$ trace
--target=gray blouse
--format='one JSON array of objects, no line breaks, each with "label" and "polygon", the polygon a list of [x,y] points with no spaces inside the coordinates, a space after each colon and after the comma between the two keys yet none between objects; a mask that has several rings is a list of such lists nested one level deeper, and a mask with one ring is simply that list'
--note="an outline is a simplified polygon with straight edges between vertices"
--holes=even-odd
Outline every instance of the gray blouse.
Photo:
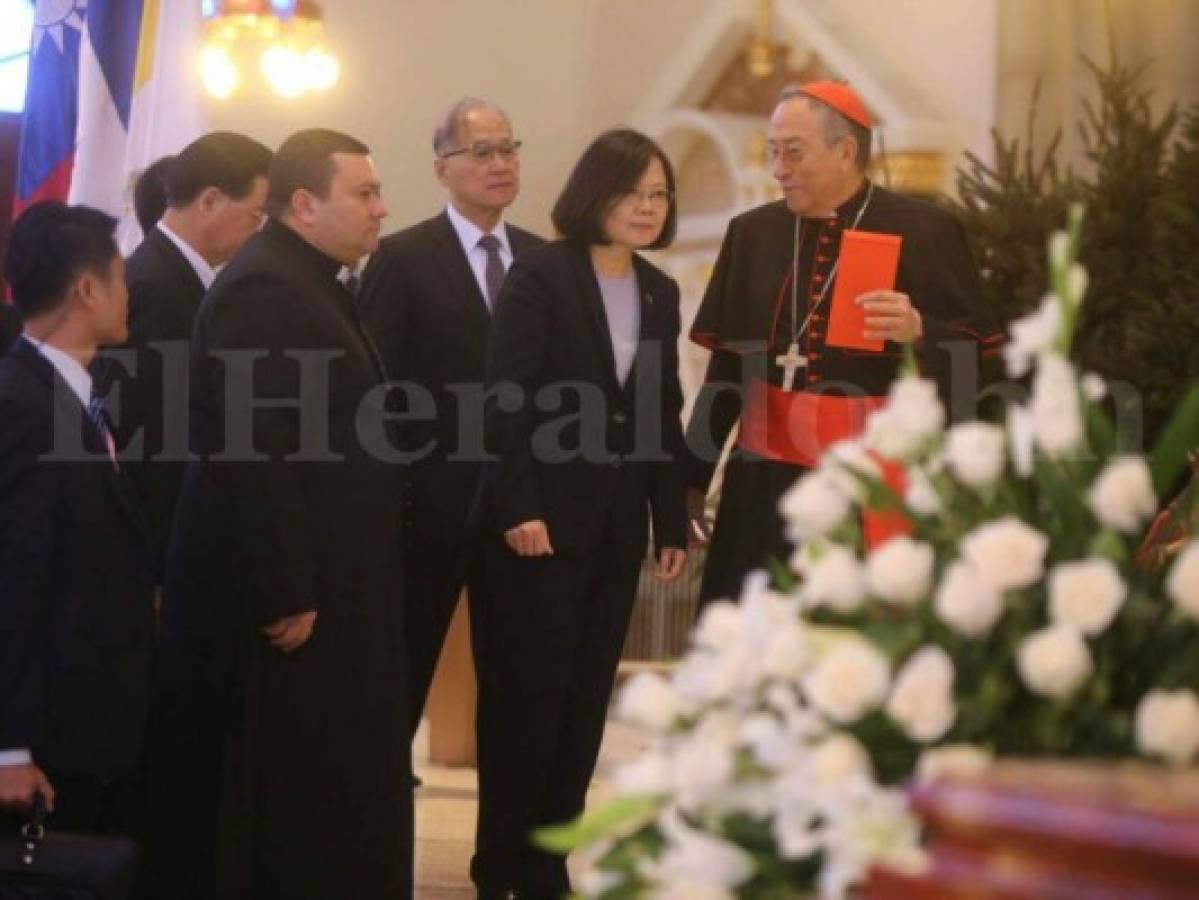
[{"label": "gray blouse", "polygon": [[618,380],[623,385],[631,371],[638,347],[640,327],[639,287],[634,270],[626,276],[613,278],[596,274],[606,313]]}]

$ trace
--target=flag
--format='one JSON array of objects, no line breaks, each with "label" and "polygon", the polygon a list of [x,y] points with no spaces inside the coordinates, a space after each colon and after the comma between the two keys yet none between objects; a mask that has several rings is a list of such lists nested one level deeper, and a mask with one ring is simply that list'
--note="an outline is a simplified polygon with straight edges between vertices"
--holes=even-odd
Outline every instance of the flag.
[{"label": "flag", "polygon": [[86,25],[87,0],[61,2],[38,0],[35,10],[23,125],[20,142],[15,203],[15,213],[43,199],[67,199],[75,160],[75,139],[78,109],[79,55],[82,33]]},{"label": "flag", "polygon": [[130,251],[141,237],[132,208],[132,186],[140,172],[158,157],[177,152],[205,131],[205,118],[196,60],[202,31],[201,7],[197,0],[38,0],[21,153],[17,211],[37,200],[55,197],[100,208],[121,219],[118,234],[123,251]]}]

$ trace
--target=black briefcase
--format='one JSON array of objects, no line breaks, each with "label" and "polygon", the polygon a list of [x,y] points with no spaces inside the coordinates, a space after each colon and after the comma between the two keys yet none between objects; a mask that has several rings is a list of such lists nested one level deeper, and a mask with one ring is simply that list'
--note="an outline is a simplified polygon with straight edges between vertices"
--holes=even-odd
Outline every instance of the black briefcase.
[{"label": "black briefcase", "polygon": [[138,855],[137,844],[128,838],[53,832],[45,827],[46,810],[40,793],[36,798],[29,822],[23,826],[20,833],[0,835],[0,900],[132,900]]}]

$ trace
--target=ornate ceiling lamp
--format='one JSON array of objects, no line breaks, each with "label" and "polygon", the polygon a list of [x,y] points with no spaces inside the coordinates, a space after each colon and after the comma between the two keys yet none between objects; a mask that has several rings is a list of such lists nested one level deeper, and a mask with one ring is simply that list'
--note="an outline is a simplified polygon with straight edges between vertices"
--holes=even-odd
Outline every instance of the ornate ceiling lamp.
[{"label": "ornate ceiling lamp", "polygon": [[325,46],[323,17],[319,4],[313,0],[201,0],[205,26],[205,41],[201,56],[201,75],[208,94],[220,99],[230,97],[255,71],[275,93],[284,98],[294,98],[310,92],[329,90],[341,74],[338,62]]},{"label": "ornate ceiling lamp", "polygon": [[775,73],[777,46],[773,39],[773,0],[758,0],[755,34],[746,49],[746,64],[750,75],[759,80],[768,80]]}]

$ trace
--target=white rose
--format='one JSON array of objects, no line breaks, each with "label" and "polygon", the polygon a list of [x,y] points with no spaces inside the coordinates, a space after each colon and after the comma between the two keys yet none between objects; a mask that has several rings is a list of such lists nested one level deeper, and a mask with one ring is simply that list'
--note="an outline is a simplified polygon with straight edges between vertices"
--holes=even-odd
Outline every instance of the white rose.
[{"label": "white rose", "polygon": [[694,634],[694,642],[700,647],[718,651],[726,650],[741,640],[744,629],[742,609],[736,604],[725,599],[708,604],[704,609]]},{"label": "white rose", "polygon": [[1010,516],[978,526],[961,540],[962,557],[973,564],[981,576],[1001,591],[1024,587],[1033,584],[1042,576],[1048,541],[1045,535],[1018,519]]},{"label": "white rose", "polygon": [[678,880],[656,888],[649,896],[651,900],[736,900],[736,895],[726,888],[699,880]]},{"label": "white rose", "polygon": [[952,660],[942,648],[928,644],[914,653],[899,672],[886,705],[886,712],[912,740],[923,743],[939,740],[951,727],[956,717],[956,709],[953,697],[955,670]]},{"label": "white rose", "polygon": [[887,541],[870,555],[867,562],[867,579],[872,592],[881,599],[899,604],[910,605],[916,603],[928,593],[931,585],[934,556],[932,547],[926,543],[916,541],[906,536],[898,536]]},{"label": "white rose", "polygon": [[1105,466],[1090,490],[1089,497],[1090,506],[1102,525],[1127,533],[1134,533],[1156,513],[1157,502],[1149,469],[1144,459],[1133,456],[1116,457]]},{"label": "white rose", "polygon": [[1074,693],[1091,674],[1093,667],[1090,653],[1084,640],[1075,629],[1067,625],[1056,624],[1033,633],[1023,640],[1017,652],[1017,667],[1026,685],[1032,692],[1053,699],[1062,700]]},{"label": "white rose", "polygon": [[873,774],[872,764],[868,753],[859,741],[846,733],[836,733],[824,739],[811,750],[810,764],[812,777],[818,785],[829,787],[839,785],[857,777],[872,778]]},{"label": "white rose", "polygon": [[882,479],[883,473],[875,459],[871,457],[862,443],[856,440],[844,440],[833,445],[826,451],[821,460],[821,469],[828,472],[841,486],[845,493],[855,501],[860,502],[864,500],[865,494],[862,479],[877,481]]},{"label": "white rose", "polygon": [[886,405],[868,419],[864,440],[865,446],[890,459],[906,459],[940,431],[944,424],[945,413],[937,395],[935,383],[925,379],[907,377],[893,383]]},{"label": "white rose", "polygon": [[947,434],[946,456],[949,467],[956,478],[964,484],[977,489],[985,488],[993,484],[1002,474],[1006,461],[1006,436],[1004,431],[996,426],[980,422],[969,422],[954,426]]},{"label": "white rose", "polygon": [[1049,293],[1042,300],[1040,307],[1029,315],[1012,323],[1010,327],[1011,340],[1004,347],[1004,355],[1009,376],[1015,378],[1025,375],[1029,370],[1033,359],[1045,353],[1053,347],[1061,331],[1063,318],[1060,302],[1055,294]]},{"label": "white rose", "polygon": [[616,793],[623,795],[664,795],[669,793],[673,785],[673,777],[671,765],[667,756],[661,752],[651,751],[643,754],[633,761],[618,768],[613,776]]},{"label": "white rose", "polygon": [[1085,373],[1080,381],[1084,397],[1092,403],[1098,403],[1106,397],[1107,393],[1107,386],[1103,379],[1098,375],[1094,373]]},{"label": "white rose", "polygon": [[1191,619],[1199,620],[1199,541],[1192,541],[1184,548],[1175,561],[1166,580],[1166,589],[1178,608]]},{"label": "white rose", "polygon": [[845,519],[851,509],[851,497],[837,477],[824,469],[817,469],[802,476],[782,497],[779,504],[779,511],[787,526],[787,537],[794,543],[825,535]]},{"label": "white rose", "polygon": [[696,893],[683,895],[676,893],[674,897],[701,897],[707,900],[724,895],[712,892],[718,889],[732,889],[751,877],[754,870],[752,858],[737,846],[713,835],[688,826],[676,811],[667,806],[656,822],[665,840],[665,847],[658,858],[642,860],[637,869],[648,881],[674,886],[691,883],[687,886],[704,886]]},{"label": "white rose", "polygon": [[905,493],[904,500],[907,506],[918,515],[931,516],[941,511],[942,504],[930,477],[922,468],[912,468],[907,471],[907,489]]},{"label": "white rose", "polygon": [[913,377],[905,377],[895,382],[889,392],[888,408],[897,412],[905,426],[911,431],[924,437],[929,437],[941,430],[945,420],[945,411],[939,400],[936,384],[933,380]]},{"label": "white rose", "polygon": [[1095,637],[1105,632],[1120,610],[1127,593],[1127,588],[1116,567],[1110,560],[1095,558],[1058,565],[1049,574],[1050,616],[1055,623],[1070,625],[1087,637]]},{"label": "white rose", "polygon": [[1136,711],[1135,727],[1138,747],[1146,754],[1161,757],[1176,765],[1188,764],[1199,751],[1199,699],[1189,690],[1166,691],[1154,690],[1143,698]]},{"label": "white rose", "polygon": [[1012,404],[1008,408],[1007,421],[1010,449],[1012,456],[1013,468],[1019,477],[1028,478],[1032,474],[1034,467],[1034,444],[1035,438],[1032,412],[1023,406]]},{"label": "white rose", "polygon": [[759,667],[764,678],[775,680],[792,681],[800,675],[807,665],[807,638],[797,617],[793,620],[776,624],[759,651]]},{"label": "white rose", "polygon": [[842,546],[830,546],[823,551],[819,558],[805,567],[801,596],[806,606],[810,608],[826,606],[839,613],[851,613],[860,607],[866,593],[866,578],[864,569],[853,552]]},{"label": "white rose", "polygon": [[618,716],[624,720],[659,732],[667,730],[676,719],[680,711],[679,699],[670,684],[661,676],[650,672],[639,672],[630,679],[622,691],[618,705]]},{"label": "white rose", "polygon": [[696,809],[729,786],[735,774],[735,754],[738,730],[735,718],[725,713],[710,713],[694,731],[680,738],[673,748],[671,773],[676,801],[684,809]]},{"label": "white rose", "polygon": [[993,760],[993,756],[990,752],[975,746],[962,744],[927,749],[921,755],[917,763],[916,774],[917,781],[926,782],[943,778],[968,777],[980,774],[989,768]]},{"label": "white rose", "polygon": [[1079,449],[1084,437],[1079,388],[1073,366],[1058,354],[1047,354],[1041,358],[1034,380],[1031,409],[1037,445],[1048,457],[1059,458]]},{"label": "white rose", "polygon": [[816,709],[834,721],[843,724],[852,723],[879,706],[885,697],[889,684],[889,665],[886,658],[870,643],[863,639],[851,638],[841,640],[818,661],[803,682],[807,698]]},{"label": "white rose", "polygon": [[957,560],[948,567],[937,589],[934,604],[935,611],[942,621],[964,637],[977,638],[989,632],[1004,612],[1004,603],[1002,593],[982,576],[973,564],[963,560]]}]

